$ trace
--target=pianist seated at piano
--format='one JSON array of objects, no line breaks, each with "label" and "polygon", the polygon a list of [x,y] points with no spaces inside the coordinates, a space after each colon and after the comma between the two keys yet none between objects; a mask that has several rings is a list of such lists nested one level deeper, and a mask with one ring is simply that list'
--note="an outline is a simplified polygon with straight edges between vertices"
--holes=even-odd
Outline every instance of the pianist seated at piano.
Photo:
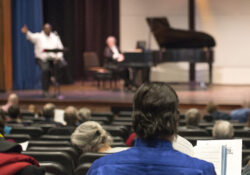
[{"label": "pianist seated at piano", "polygon": [[125,89],[129,89],[130,87],[129,72],[127,68],[125,68],[119,67],[118,63],[123,62],[125,59],[124,55],[121,53],[117,45],[116,44],[116,38],[113,36],[108,36],[106,40],[106,45],[107,45],[104,51],[104,58],[105,56],[104,64],[105,68],[109,69],[113,74],[115,76],[119,75],[121,77],[117,77],[122,79],[121,84],[123,84],[123,85]]}]

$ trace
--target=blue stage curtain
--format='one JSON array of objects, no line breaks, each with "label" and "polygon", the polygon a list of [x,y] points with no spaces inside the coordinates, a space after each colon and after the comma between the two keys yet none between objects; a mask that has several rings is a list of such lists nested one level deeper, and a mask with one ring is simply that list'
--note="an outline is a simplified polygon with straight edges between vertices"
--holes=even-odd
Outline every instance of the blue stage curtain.
[{"label": "blue stage curtain", "polygon": [[36,89],[41,88],[40,75],[41,75],[40,70],[38,66],[35,62],[34,53],[34,49],[33,44],[28,41],[23,33],[21,33],[21,29],[25,23],[27,25],[30,31],[35,32],[40,32],[42,28],[43,21],[42,12],[42,0],[12,0],[12,35],[13,69],[13,89]]}]

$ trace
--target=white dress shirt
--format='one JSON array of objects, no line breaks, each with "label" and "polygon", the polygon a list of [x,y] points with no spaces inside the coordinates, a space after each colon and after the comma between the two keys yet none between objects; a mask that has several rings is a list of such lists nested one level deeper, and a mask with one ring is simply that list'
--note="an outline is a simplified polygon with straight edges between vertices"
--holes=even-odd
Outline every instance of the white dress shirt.
[{"label": "white dress shirt", "polygon": [[116,46],[112,46],[114,47],[111,47],[111,49],[113,53],[113,58],[114,60],[118,59],[118,58],[120,54],[117,47]]},{"label": "white dress shirt", "polygon": [[63,57],[63,53],[61,52],[56,53],[50,52],[45,52],[44,49],[63,49],[63,46],[59,36],[54,33],[51,32],[49,36],[44,33],[44,31],[42,31],[39,33],[33,33],[29,31],[28,31],[26,35],[26,38],[34,44],[34,51],[35,57],[42,60],[42,61],[46,61],[48,58],[61,59],[62,61]]}]

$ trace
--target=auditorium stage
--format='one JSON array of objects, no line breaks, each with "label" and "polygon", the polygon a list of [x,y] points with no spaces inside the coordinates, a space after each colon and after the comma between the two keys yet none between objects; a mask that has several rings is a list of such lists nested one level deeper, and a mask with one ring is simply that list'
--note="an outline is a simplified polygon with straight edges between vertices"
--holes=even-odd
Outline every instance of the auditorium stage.
[{"label": "auditorium stage", "polygon": [[[40,90],[19,90],[14,92],[18,94],[22,105],[26,106],[29,104],[36,104],[40,106],[48,102],[52,102],[58,105],[63,107],[69,105],[74,105],[78,107],[87,106],[95,110],[98,108],[98,110],[108,110],[112,106],[120,106],[127,107],[131,106],[134,92],[128,92],[123,90],[122,91],[120,87],[114,90],[110,90],[107,83],[106,89],[98,89],[95,82],[77,82],[72,85],[65,85],[61,86],[61,96],[58,98],[43,98]],[[198,87],[191,90],[188,84],[171,84],[176,90],[178,94],[180,101],[181,107],[182,109],[193,107],[204,108],[209,101],[213,101],[217,104],[222,108],[226,110],[234,109],[238,107],[242,104],[244,100],[250,100],[250,86],[216,85],[212,85],[206,88],[202,88]],[[0,93],[0,104],[4,104],[6,100],[8,93]]]}]

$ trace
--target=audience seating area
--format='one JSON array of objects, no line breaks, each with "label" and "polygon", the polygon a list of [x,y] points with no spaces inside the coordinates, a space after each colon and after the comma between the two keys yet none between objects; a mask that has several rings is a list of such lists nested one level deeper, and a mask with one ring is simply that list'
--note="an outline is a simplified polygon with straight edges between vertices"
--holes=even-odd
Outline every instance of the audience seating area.
[{"label": "audience seating area", "polygon": [[[88,152],[78,156],[78,150],[70,144],[70,136],[75,128],[71,127],[57,127],[53,124],[39,124],[45,119],[42,117],[35,118],[32,113],[22,113],[23,125],[10,123],[7,125],[12,127],[11,134],[5,135],[6,139],[11,139],[19,143],[29,141],[27,150],[22,152],[23,154],[32,156],[39,161],[40,165],[46,169],[47,174],[62,175],[66,174],[73,175],[73,174],[80,175],[85,175],[93,161],[107,154],[104,153],[92,153]],[[125,142],[129,135],[133,132],[132,127],[131,111],[124,111],[114,115],[111,113],[92,113],[92,117],[91,120],[99,122],[103,127],[106,130],[110,133],[113,139],[112,147],[126,147]],[[185,129],[181,127],[185,125],[184,115],[181,115],[179,125],[179,134],[188,140],[195,146],[197,140],[207,140],[212,139],[212,129],[213,123],[203,122],[203,121],[199,124],[199,128]],[[250,139],[249,130],[244,130],[244,124],[233,122],[233,124],[235,131],[235,138],[239,138],[243,139],[243,148],[242,157],[243,163],[250,159]]]}]

